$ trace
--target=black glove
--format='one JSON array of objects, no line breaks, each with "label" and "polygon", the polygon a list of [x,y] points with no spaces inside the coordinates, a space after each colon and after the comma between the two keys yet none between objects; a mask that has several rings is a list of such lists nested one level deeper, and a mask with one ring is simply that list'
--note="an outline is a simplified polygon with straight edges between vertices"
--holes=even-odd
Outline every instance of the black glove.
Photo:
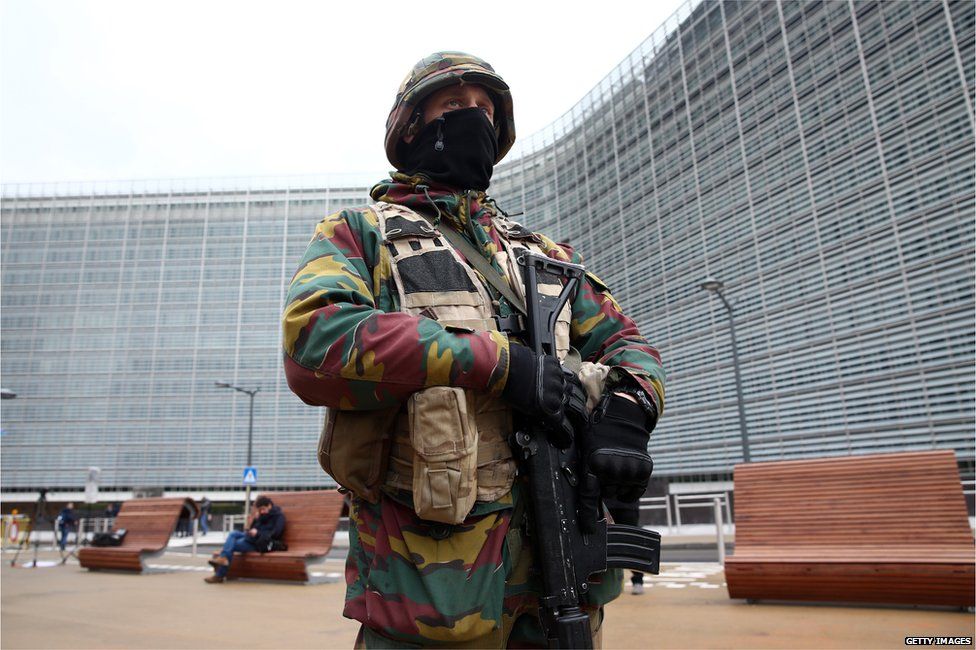
[{"label": "black glove", "polygon": [[516,343],[510,343],[510,365],[508,379],[502,394],[504,399],[520,412],[541,419],[548,429],[551,442],[558,448],[568,448],[574,437],[574,430],[584,424],[586,395],[577,377],[569,371],[564,369],[557,359],[548,355],[537,355],[527,347]]},{"label": "black glove", "polygon": [[596,524],[603,516],[600,497],[621,502],[620,506],[626,507],[626,503],[637,501],[646,489],[654,465],[647,452],[647,443],[657,418],[650,415],[639,405],[624,397],[606,393],[591,414],[590,425],[581,439],[582,475],[578,491],[578,523],[583,533],[594,533]]},{"label": "black glove", "polygon": [[[646,489],[654,465],[647,451],[647,445],[654,423],[641,406],[622,396],[606,394],[591,414],[591,422],[582,445],[582,453],[585,460],[585,471],[593,475],[598,483],[603,498],[612,498],[624,502],[632,502],[638,500]],[[591,481],[584,481],[584,485],[593,485]]]}]

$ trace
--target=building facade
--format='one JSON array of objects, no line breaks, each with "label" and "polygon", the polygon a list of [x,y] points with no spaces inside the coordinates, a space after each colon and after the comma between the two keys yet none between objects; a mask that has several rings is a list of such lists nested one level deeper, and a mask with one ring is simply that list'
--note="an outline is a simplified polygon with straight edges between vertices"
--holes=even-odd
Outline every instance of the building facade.
[{"label": "building facade", "polygon": [[289,391],[282,374],[279,322],[285,289],[317,223],[325,214],[362,201],[367,187],[213,191],[179,188],[172,182],[165,192],[146,184],[119,192],[82,192],[62,185],[34,196],[5,196],[3,214],[2,370],[4,386],[18,395],[3,403],[2,476],[3,490],[38,488],[67,489],[84,484],[87,466],[100,467],[102,487],[219,490],[240,487],[247,458],[250,400],[246,394],[216,387],[217,381],[255,390],[252,458],[261,488],[307,487],[332,483],[316,465],[314,448],[322,422],[322,410],[306,406]]},{"label": "building facade", "polygon": [[[744,411],[752,460],[937,448],[954,448],[966,474],[972,474],[974,417],[974,26],[971,2],[717,2],[708,0],[684,7],[551,127],[520,141],[495,176],[491,192],[503,207],[531,227],[576,246],[662,353],[669,373],[667,410],[650,443],[658,475],[673,481],[725,480],[743,453],[731,351],[729,313],[700,283],[710,277],[723,281],[737,332]],[[216,187],[43,188],[4,187],[2,215],[2,383],[19,397],[4,403],[0,483],[4,492],[83,485],[87,466],[101,467],[103,488],[231,489],[240,485],[248,438],[248,397],[213,385],[219,380],[259,391],[254,400],[253,458],[262,488],[329,485],[313,455],[323,413],[298,401],[286,387],[281,369],[278,318],[289,277],[317,221],[331,211],[366,201],[367,184],[327,183],[217,191]]]},{"label": "building facade", "polygon": [[750,453],[752,461],[930,448],[955,448],[965,476],[972,478],[974,423],[974,14],[971,3],[921,0],[914,2],[705,2],[689,5],[647,40],[580,103],[550,127],[517,144],[514,160],[495,173],[492,192],[508,212],[523,212],[530,226],[574,244],[661,350],[669,376],[666,414],[651,439],[656,475],[703,480],[726,477],[743,455],[727,312],[720,300],[700,288],[706,277],[722,281],[735,318]]}]

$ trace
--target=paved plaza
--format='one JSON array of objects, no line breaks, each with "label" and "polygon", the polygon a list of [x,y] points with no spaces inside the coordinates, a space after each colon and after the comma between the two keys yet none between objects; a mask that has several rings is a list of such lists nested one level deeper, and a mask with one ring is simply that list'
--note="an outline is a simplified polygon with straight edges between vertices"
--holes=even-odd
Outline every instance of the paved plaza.
[{"label": "paved plaza", "polygon": [[[0,573],[0,644],[6,650],[26,648],[207,648],[351,648],[359,625],[340,616],[344,590],[341,558],[333,557],[318,569],[321,584],[297,585],[238,580],[220,585],[205,584],[207,548],[194,557],[186,548],[173,549],[149,562],[155,572],[141,575],[86,571],[72,559],[65,565],[49,566],[59,559],[57,553],[42,548],[39,568],[10,567],[13,552],[3,552]],[[612,648],[903,648],[905,636],[974,636],[974,614],[936,609],[767,603],[753,604],[728,599],[721,566],[714,563],[665,564],[659,577],[647,577],[646,593],[637,597],[627,592],[607,608],[603,646]],[[32,559],[30,552],[20,555],[19,565]]]}]

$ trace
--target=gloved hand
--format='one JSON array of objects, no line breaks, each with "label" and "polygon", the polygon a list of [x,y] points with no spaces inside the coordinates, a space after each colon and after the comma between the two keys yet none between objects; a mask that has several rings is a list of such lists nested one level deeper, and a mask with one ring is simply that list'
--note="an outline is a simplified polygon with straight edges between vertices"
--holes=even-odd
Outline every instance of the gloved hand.
[{"label": "gloved hand", "polygon": [[590,424],[581,442],[581,455],[584,463],[582,483],[579,490],[580,500],[580,525],[584,532],[592,532],[593,525],[600,518],[599,497],[616,499],[623,502],[637,501],[646,489],[653,467],[653,463],[647,452],[647,445],[654,423],[641,406],[622,396],[606,394],[591,414]]},{"label": "gloved hand", "polygon": [[551,442],[559,448],[567,448],[572,442],[575,430],[586,422],[585,408],[586,396],[577,376],[563,368],[556,358],[546,355],[537,355],[528,347],[515,343],[510,343],[510,365],[508,379],[501,396],[516,409],[528,415],[541,418],[547,427]]}]

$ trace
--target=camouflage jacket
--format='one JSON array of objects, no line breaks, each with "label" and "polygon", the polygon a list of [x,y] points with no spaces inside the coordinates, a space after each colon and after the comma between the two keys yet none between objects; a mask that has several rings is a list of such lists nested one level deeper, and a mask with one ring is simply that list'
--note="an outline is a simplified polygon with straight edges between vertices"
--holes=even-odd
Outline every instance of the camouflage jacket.
[{"label": "camouflage jacket", "polygon": [[[343,210],[320,221],[291,282],[283,315],[284,365],[289,386],[305,403],[344,409],[364,410],[394,407],[415,392],[429,386],[448,385],[500,395],[507,379],[509,348],[508,335],[497,331],[466,332],[444,327],[432,319],[400,313],[387,247],[383,244],[376,215],[367,207]],[[658,351],[642,337],[633,321],[625,316],[605,285],[590,272],[572,304],[571,343],[585,360],[617,368],[610,381],[630,377],[637,381],[661,413],[664,401],[664,372]],[[432,203],[492,261],[499,248],[499,234],[491,221],[498,208],[481,192],[457,193],[435,186],[424,189],[422,178],[395,173],[392,179],[377,184],[370,192],[374,200],[400,204],[433,215]],[[579,264],[583,259],[570,247],[537,234],[536,239],[550,257]],[[501,317],[513,312],[504,299],[500,299]]]}]

